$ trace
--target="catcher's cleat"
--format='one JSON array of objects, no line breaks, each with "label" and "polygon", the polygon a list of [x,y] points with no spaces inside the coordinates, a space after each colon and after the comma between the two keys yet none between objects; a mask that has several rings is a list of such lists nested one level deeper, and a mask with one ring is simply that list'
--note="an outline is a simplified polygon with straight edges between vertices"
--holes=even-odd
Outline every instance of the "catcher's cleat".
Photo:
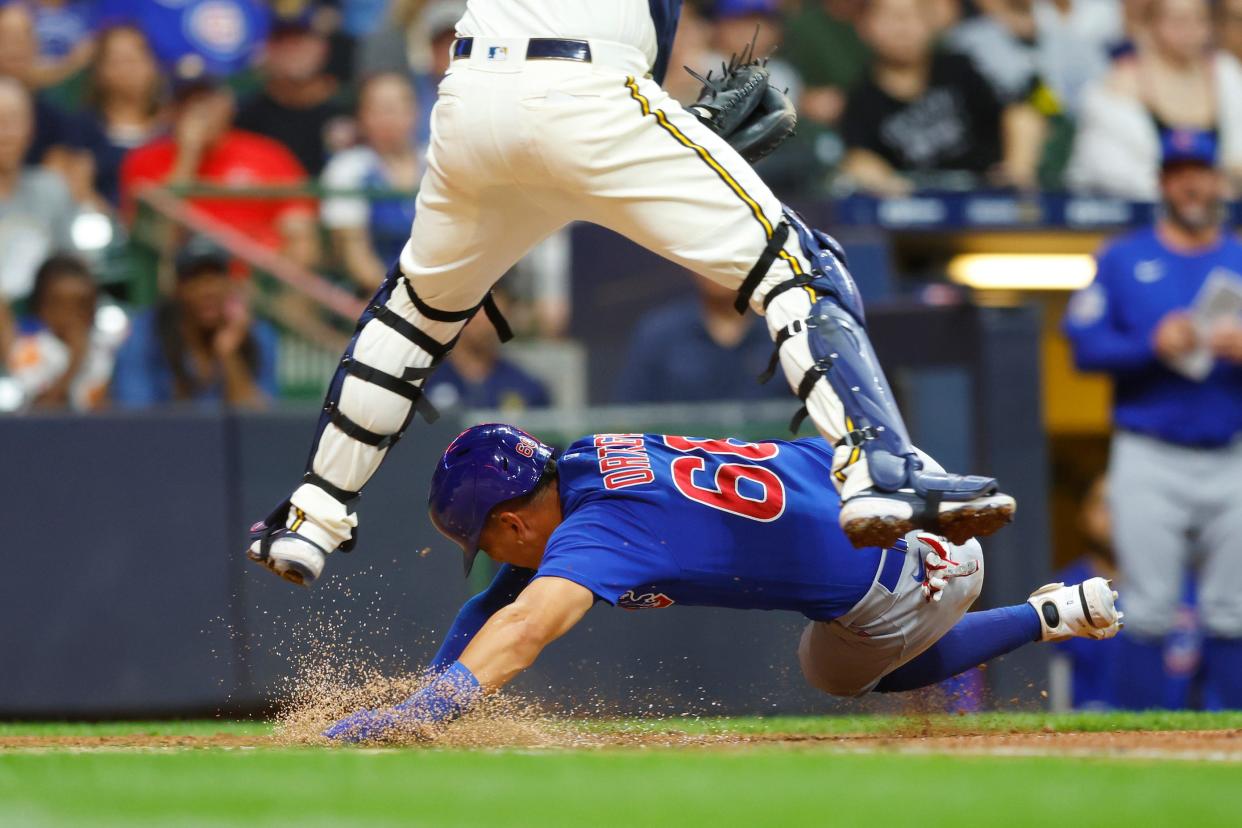
[{"label": "catcher's cleat", "polygon": [[1111,583],[1102,577],[1094,577],[1079,584],[1067,586],[1063,583],[1048,584],[1035,591],[1027,600],[1040,616],[1043,641],[1059,641],[1074,637],[1105,639],[1114,637],[1122,629],[1124,614],[1116,609],[1117,592],[1111,589]]},{"label": "catcher's cleat", "polygon": [[1013,497],[991,490],[967,500],[941,500],[933,496],[921,496],[911,489],[889,492],[868,488],[847,499],[842,505],[839,519],[840,525],[855,547],[889,547],[909,532],[920,529],[942,536],[952,543],[960,545],[972,538],[990,535],[1011,522],[1016,510],[1016,503]]},{"label": "catcher's cleat", "polygon": [[[320,576],[325,566],[327,555],[332,551],[308,537],[317,530],[299,510],[290,510],[287,500],[279,506],[266,520],[254,524],[250,530],[251,543],[247,551],[248,557],[289,582],[309,588]],[[283,525],[286,521],[285,515],[289,515],[289,526]]]}]

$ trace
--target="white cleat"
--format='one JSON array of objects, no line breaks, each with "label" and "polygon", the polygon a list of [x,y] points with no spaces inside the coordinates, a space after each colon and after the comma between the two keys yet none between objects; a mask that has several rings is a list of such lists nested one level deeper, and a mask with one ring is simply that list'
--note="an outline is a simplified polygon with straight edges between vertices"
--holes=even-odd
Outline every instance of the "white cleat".
[{"label": "white cleat", "polygon": [[309,587],[319,578],[325,566],[327,554],[318,546],[303,536],[288,530],[280,530],[267,541],[255,540],[247,551],[248,557],[289,582],[302,586]]},{"label": "white cleat", "polygon": [[1115,604],[1118,594],[1104,577],[1094,577],[1079,584],[1067,586],[1063,583],[1048,584],[1033,592],[1028,601],[1040,617],[1043,641],[1059,641],[1074,637],[1101,639],[1112,638],[1121,630],[1124,614],[1118,611]]}]

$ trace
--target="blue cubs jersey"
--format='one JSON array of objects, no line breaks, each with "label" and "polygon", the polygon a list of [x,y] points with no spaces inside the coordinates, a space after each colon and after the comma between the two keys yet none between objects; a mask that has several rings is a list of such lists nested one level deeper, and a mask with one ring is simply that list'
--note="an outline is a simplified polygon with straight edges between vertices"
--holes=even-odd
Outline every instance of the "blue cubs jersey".
[{"label": "blue cubs jersey", "polygon": [[1242,367],[1218,359],[1209,375],[1200,383],[1172,371],[1155,354],[1151,339],[1160,320],[1170,311],[1190,309],[1203,285],[1212,276],[1242,280],[1242,243],[1227,233],[1214,247],[1193,253],[1175,251],[1166,246],[1152,227],[1118,238],[1099,255],[1096,281],[1073,297],[1066,314],[1065,330],[1073,346],[1076,363],[1081,370],[1109,372],[1114,380],[1114,422],[1118,427],[1181,445],[1208,447],[1225,445],[1242,434]]},{"label": "blue cubs jersey", "polygon": [[536,576],[562,577],[588,588],[600,599],[628,609],[663,608],[678,604],[746,609],[793,610],[815,620],[831,620],[845,613],[863,597],[876,577],[883,552],[877,548],[855,550],[838,526],[839,499],[831,481],[832,450],[820,439],[755,443],[651,434],[603,434],[584,437],[569,447],[558,461],[559,485],[564,520],[551,536]]}]

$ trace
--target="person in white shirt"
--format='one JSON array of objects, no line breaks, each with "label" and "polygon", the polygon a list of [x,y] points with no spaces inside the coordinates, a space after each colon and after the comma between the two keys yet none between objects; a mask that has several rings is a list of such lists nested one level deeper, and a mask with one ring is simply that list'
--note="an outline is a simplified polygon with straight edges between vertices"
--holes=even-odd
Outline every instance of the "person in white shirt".
[{"label": "person in white shirt", "polygon": [[40,325],[39,329],[18,337],[9,355],[9,371],[23,393],[25,407],[38,409],[65,408],[83,412],[104,407],[117,349],[124,338],[124,330],[110,330],[97,325],[97,289],[86,263],[71,255],[53,255],[38,269],[29,307]]}]

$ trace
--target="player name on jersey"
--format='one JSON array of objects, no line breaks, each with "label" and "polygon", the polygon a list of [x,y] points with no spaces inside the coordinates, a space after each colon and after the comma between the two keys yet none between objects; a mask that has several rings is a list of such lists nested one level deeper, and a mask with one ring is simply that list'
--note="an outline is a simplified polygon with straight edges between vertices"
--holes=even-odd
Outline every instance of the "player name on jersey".
[{"label": "player name on jersey", "polygon": [[642,434],[601,434],[595,436],[594,443],[597,453],[599,470],[606,488],[610,490],[616,490],[652,482],[654,477]]}]

